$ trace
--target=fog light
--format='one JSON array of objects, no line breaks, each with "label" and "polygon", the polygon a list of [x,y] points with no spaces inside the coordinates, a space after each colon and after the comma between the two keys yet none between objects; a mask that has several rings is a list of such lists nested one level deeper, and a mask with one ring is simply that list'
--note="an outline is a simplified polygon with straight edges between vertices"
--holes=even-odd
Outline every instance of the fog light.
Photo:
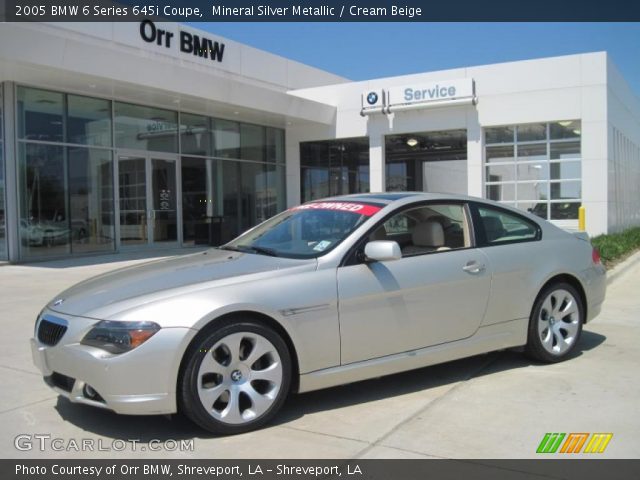
[{"label": "fog light", "polygon": [[87,384],[83,387],[83,393],[84,397],[95,401],[104,402],[104,400],[101,396],[94,388]]}]

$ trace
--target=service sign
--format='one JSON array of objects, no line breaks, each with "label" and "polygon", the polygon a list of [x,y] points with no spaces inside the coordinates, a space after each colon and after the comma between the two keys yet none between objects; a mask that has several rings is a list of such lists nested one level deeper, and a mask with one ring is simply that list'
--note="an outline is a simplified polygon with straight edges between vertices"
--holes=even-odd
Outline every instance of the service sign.
[{"label": "service sign", "polygon": [[474,89],[474,82],[472,78],[440,81],[426,84],[420,84],[397,87],[392,87],[388,89],[388,105],[391,106],[416,104],[417,103],[425,103],[438,102],[469,98],[473,98],[475,94]]}]

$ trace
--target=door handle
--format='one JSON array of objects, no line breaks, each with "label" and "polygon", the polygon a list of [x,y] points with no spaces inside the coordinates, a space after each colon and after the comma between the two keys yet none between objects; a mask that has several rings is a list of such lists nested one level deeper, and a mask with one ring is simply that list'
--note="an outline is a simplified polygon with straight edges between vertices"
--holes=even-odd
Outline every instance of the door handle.
[{"label": "door handle", "polygon": [[485,265],[479,263],[475,261],[469,261],[466,265],[462,267],[463,271],[464,271],[471,274],[476,274],[480,273],[485,270]]}]

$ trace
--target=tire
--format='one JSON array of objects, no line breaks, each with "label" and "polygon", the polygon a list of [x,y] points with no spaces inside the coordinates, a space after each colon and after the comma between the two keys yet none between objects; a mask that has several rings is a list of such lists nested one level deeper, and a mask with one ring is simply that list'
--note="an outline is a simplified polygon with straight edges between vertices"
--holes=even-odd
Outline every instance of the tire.
[{"label": "tire", "polygon": [[574,349],[580,338],[584,321],[584,307],[580,295],[572,285],[563,282],[550,285],[542,290],[538,296],[531,313],[528,330],[528,339],[525,351],[528,356],[536,360],[548,363],[558,362],[566,358]]},{"label": "tire", "polygon": [[285,402],[291,386],[292,366],[290,353],[284,340],[272,329],[256,322],[243,320],[223,323],[203,334],[188,351],[186,361],[179,388],[180,410],[197,425],[213,433],[224,435],[238,434],[259,428],[271,420]]}]

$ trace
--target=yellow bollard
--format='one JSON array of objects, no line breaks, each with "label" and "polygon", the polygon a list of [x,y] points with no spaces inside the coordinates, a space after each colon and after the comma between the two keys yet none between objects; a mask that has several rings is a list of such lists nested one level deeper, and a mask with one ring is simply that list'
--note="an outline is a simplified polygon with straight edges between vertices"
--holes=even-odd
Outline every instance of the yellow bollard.
[{"label": "yellow bollard", "polygon": [[580,206],[579,209],[579,219],[578,225],[579,231],[585,231],[585,223],[586,211],[584,206]]}]

